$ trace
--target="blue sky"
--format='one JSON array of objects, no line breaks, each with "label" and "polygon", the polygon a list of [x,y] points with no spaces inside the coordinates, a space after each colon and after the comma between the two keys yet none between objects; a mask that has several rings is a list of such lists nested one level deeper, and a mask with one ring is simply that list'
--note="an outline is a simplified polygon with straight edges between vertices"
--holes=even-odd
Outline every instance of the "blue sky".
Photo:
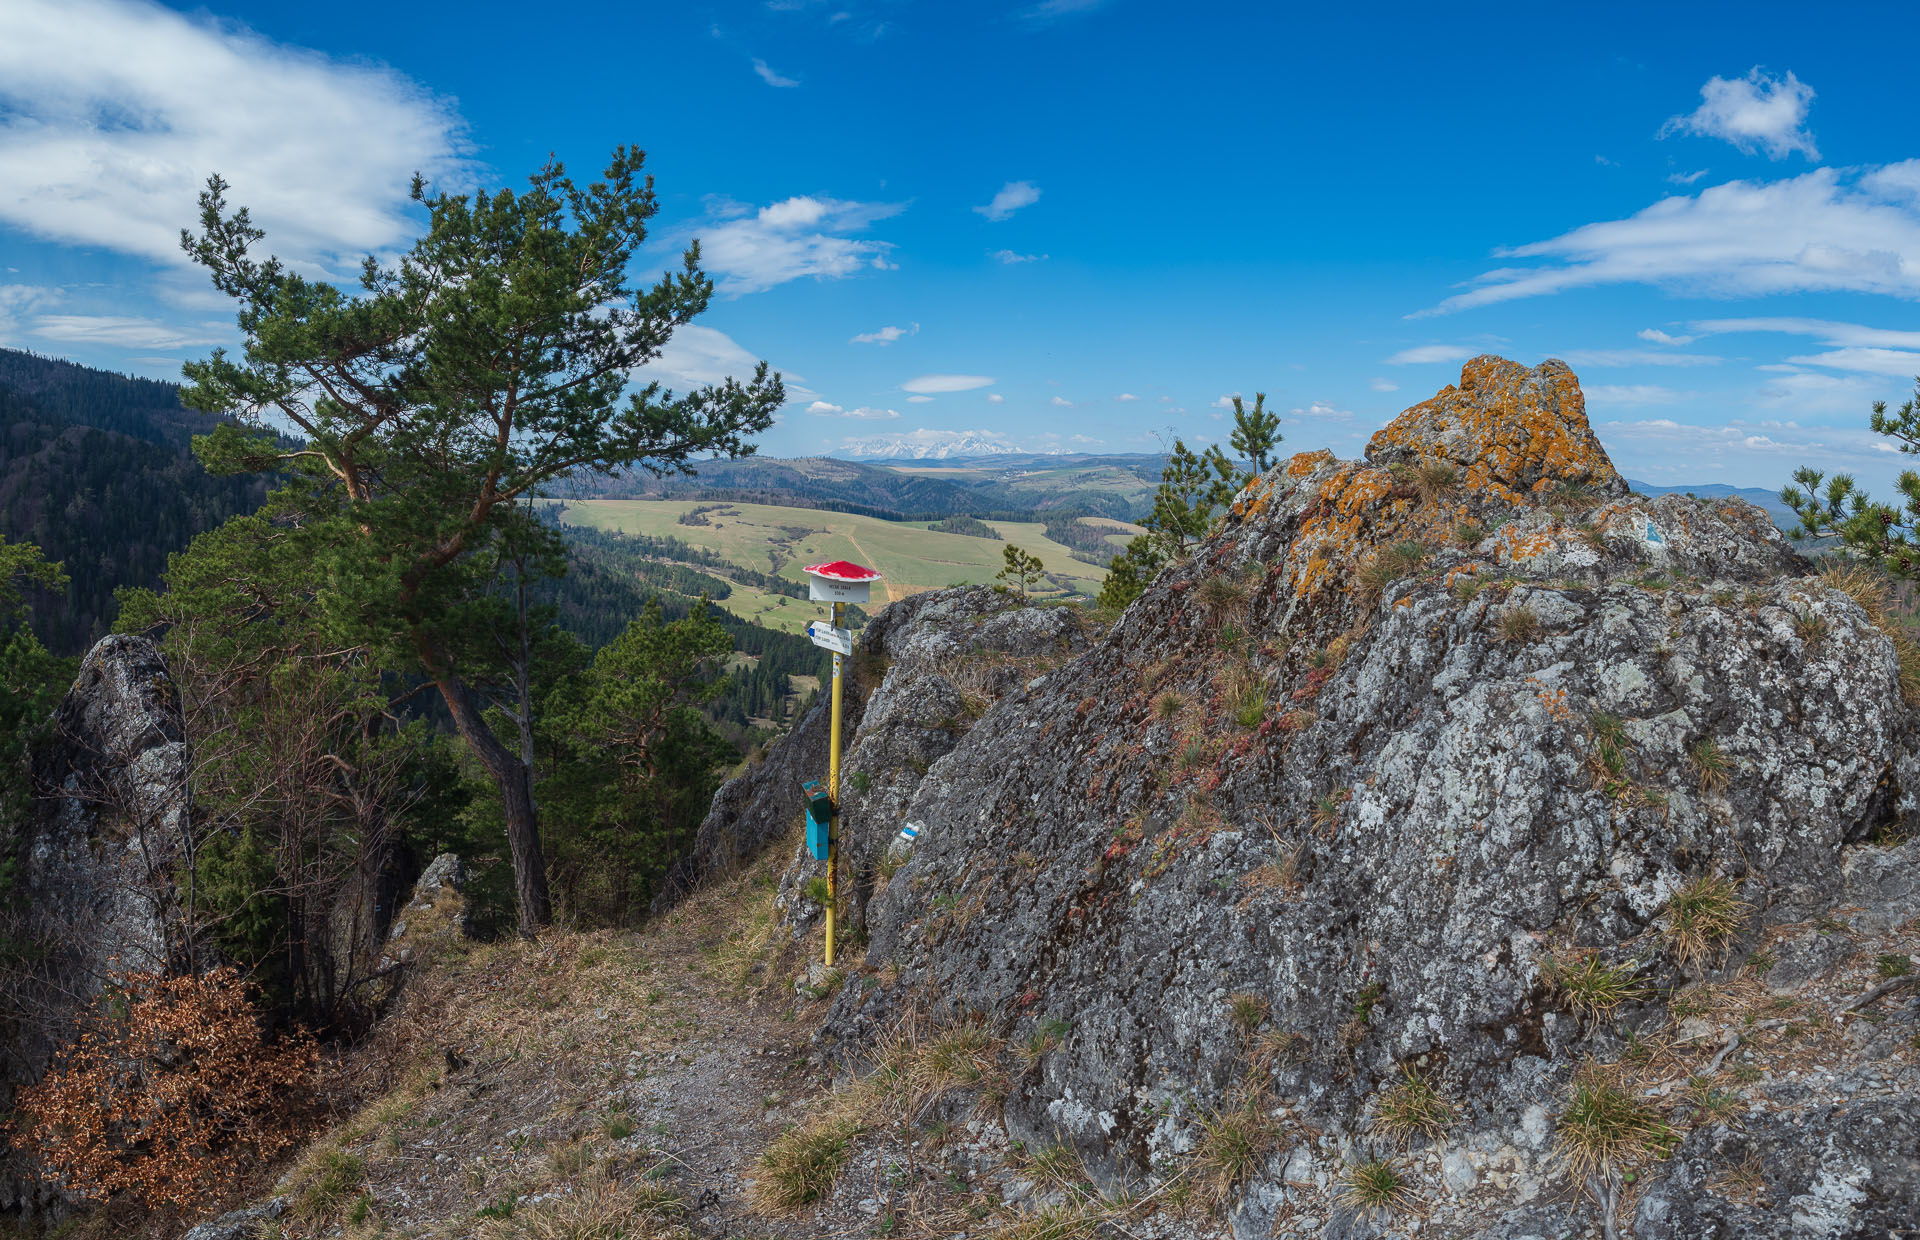
[{"label": "blue sky", "polygon": [[393,253],[419,224],[403,195],[415,167],[454,187],[519,180],[551,151],[586,173],[623,140],[647,149],[662,201],[652,261],[699,235],[723,296],[653,369],[684,386],[771,359],[796,393],[761,450],[784,455],[840,450],[851,441],[980,432],[1029,449],[1150,450],[1167,434],[1223,438],[1222,397],[1262,390],[1283,414],[1287,446],[1356,455],[1375,426],[1450,381],[1473,352],[1567,359],[1583,379],[1594,424],[1623,470],[1652,482],[1778,486],[1799,463],[1852,470],[1880,488],[1903,462],[1864,428],[1871,400],[1904,400],[1920,367],[1920,142],[1908,76],[1883,52],[1914,45],[1920,16],[1911,4],[1685,6],[1483,6],[1475,19],[1419,7],[1174,4],[1119,0],[936,4],[921,0],[793,0],[568,6],[559,19],[495,2],[161,5],[135,0],[8,0],[0,6],[0,343],[160,377],[231,334],[229,311],[173,248],[205,173],[220,170],[269,231],[268,246],[315,271],[349,273],[361,253]]}]

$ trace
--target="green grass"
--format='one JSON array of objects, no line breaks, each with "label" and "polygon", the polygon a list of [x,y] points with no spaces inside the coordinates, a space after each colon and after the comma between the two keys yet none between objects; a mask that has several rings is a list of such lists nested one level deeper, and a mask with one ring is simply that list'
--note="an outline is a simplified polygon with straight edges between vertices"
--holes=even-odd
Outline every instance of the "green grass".
[{"label": "green grass", "polygon": [[[1074,594],[1097,594],[1106,568],[1074,559],[1070,549],[1047,538],[1040,523],[991,522],[1005,542],[928,530],[923,523],[890,522],[870,517],[785,506],[744,503],[724,505],[728,511],[708,511],[705,525],[680,525],[677,518],[695,507],[713,508],[713,501],[667,500],[589,500],[569,503],[563,518],[569,523],[607,531],[672,537],[715,553],[741,567],[803,581],[805,564],[843,558],[876,567],[884,575],[869,610],[913,593],[958,584],[990,584],[1003,566],[1003,547],[1015,544],[1039,558],[1049,573],[1065,578]],[[743,618],[774,628],[797,632],[818,615],[821,606],[735,583],[733,594],[721,605]]]}]

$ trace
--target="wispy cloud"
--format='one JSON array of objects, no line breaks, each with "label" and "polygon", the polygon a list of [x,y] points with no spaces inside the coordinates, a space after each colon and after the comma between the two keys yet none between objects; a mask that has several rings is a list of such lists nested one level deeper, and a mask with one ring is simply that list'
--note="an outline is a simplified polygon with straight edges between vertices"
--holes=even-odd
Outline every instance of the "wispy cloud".
[{"label": "wispy cloud", "polygon": [[1459,362],[1475,356],[1476,350],[1465,346],[1449,345],[1427,345],[1402,350],[1383,360],[1385,364],[1394,366]]},{"label": "wispy cloud", "polygon": [[[760,360],[723,332],[699,324],[686,324],[675,329],[660,357],[635,371],[634,378],[641,383],[658,382],[683,390],[721,383],[728,378],[749,378]],[[789,400],[811,399],[813,393],[806,389],[800,376],[790,373],[782,373]]]},{"label": "wispy cloud", "polygon": [[1700,320],[1689,324],[1691,329],[1703,334],[1776,333],[1805,336],[1835,347],[1908,348],[1920,349],[1920,330],[1884,329],[1836,321],[1791,317],[1750,317],[1741,318]]},{"label": "wispy cloud", "polygon": [[1672,335],[1662,330],[1650,328],[1640,330],[1636,335],[1641,339],[1657,344],[1673,346],[1681,346],[1692,342],[1696,337],[1692,335]]},{"label": "wispy cloud", "polygon": [[1816,162],[1820,157],[1813,138],[1804,126],[1815,92],[1790,71],[1780,78],[1771,77],[1755,66],[1746,76],[1730,80],[1714,75],[1701,89],[1702,104],[1693,112],[1668,119],[1659,132],[1660,137],[1684,133],[1723,140],[1748,153],[1764,152],[1777,161],[1796,151]]},{"label": "wispy cloud", "polygon": [[56,290],[40,286],[17,284],[0,285],[0,344],[13,344],[19,342],[24,331],[18,316],[39,306],[56,302],[60,296]]},{"label": "wispy cloud", "polygon": [[1023,254],[1007,249],[1003,249],[990,252],[990,256],[1004,264],[1017,264],[1041,261],[1047,260],[1051,256],[1047,254]]},{"label": "wispy cloud", "polygon": [[924,394],[915,394],[907,397],[907,402],[918,404],[930,403],[934,401],[935,397]]},{"label": "wispy cloud", "polygon": [[1006,398],[1003,394],[996,392],[987,394],[986,399],[990,404],[1003,404]]},{"label": "wispy cloud", "polygon": [[1292,415],[1296,417],[1330,420],[1347,420],[1354,416],[1352,411],[1339,408],[1329,402],[1315,401],[1304,407],[1296,407],[1291,410]]},{"label": "wispy cloud", "polygon": [[1221,395],[1210,403],[1210,407],[1219,410],[1232,409],[1235,398],[1242,398],[1242,392],[1236,391],[1231,393]]},{"label": "wispy cloud", "polygon": [[35,320],[32,331],[35,336],[68,344],[101,345],[148,349],[178,349],[219,343],[223,338],[223,332],[183,330],[147,318],[123,316],[68,315],[42,315]]},{"label": "wispy cloud", "polygon": [[1853,291],[1920,300],[1920,159],[1865,171],[1821,169],[1774,182],[1737,181],[1705,189],[1699,195],[1669,197],[1625,219],[1589,224],[1552,239],[1501,252],[1503,257],[1546,259],[1550,266],[1498,268],[1479,276],[1474,287],[1410,318],[1461,310],[1582,287],[1629,283],[1649,284],[1707,296],[1752,296],[1805,291]]},{"label": "wispy cloud", "polygon": [[801,85],[798,80],[782,75],[770,67],[765,60],[756,57],[751,60],[753,70],[767,85],[779,88],[792,88]]},{"label": "wispy cloud", "polygon": [[1376,377],[1369,381],[1369,388],[1373,391],[1381,393],[1390,393],[1399,390],[1399,385],[1383,378]]},{"label": "wispy cloud", "polygon": [[1911,380],[1920,375],[1920,352],[1880,348],[1850,347],[1809,355],[1789,356],[1787,363],[1898,377]]},{"label": "wispy cloud", "polygon": [[1064,408],[1069,408],[1074,407],[1074,402],[1058,395],[1051,396],[1049,402],[1052,406]]},{"label": "wispy cloud", "polygon": [[861,406],[851,409],[821,400],[815,400],[807,407],[806,412],[815,416],[863,420],[885,420],[896,419],[901,416],[897,411],[891,409],[867,406]]},{"label": "wispy cloud", "polygon": [[178,230],[193,219],[196,193],[207,175],[217,171],[231,181],[233,202],[247,205],[274,253],[328,272],[346,270],[363,254],[400,246],[416,227],[406,189],[415,169],[456,186],[467,177],[465,128],[453,104],[385,66],[337,61],[306,49],[279,44],[233,23],[187,16],[142,0],[11,0],[0,6],[0,186],[0,220],[51,241],[103,247],[170,265],[183,264]]},{"label": "wispy cloud", "polygon": [[1022,20],[1031,24],[1045,24],[1071,17],[1092,12],[1105,6],[1110,0],[1039,0],[1041,1],[1018,10],[1016,15]]},{"label": "wispy cloud", "polygon": [[1572,365],[1602,368],[1641,366],[1674,367],[1692,367],[1716,365],[1724,360],[1716,355],[1679,353],[1635,349],[1613,350],[1600,349],[1596,350],[1570,350],[1561,356]]},{"label": "wispy cloud", "polygon": [[682,230],[683,235],[698,235],[704,266],[718,277],[717,288],[734,296],[761,291],[805,276],[819,280],[842,278],[864,270],[892,269],[890,242],[848,236],[903,211],[905,203],[866,203],[800,195],[752,211],[729,203],[714,204],[712,221],[696,229]]},{"label": "wispy cloud", "polygon": [[1141,398],[1135,394],[1123,392],[1116,396],[1116,401],[1124,403],[1137,401]]},{"label": "wispy cloud", "polygon": [[994,222],[1005,220],[1017,211],[1038,201],[1041,196],[1041,190],[1030,182],[1018,181],[1005,184],[993,197],[989,203],[971,209]]},{"label": "wispy cloud", "polygon": [[962,392],[992,385],[995,381],[992,377],[960,374],[927,374],[912,379],[900,385],[903,390],[913,393],[930,394]]},{"label": "wispy cloud", "polygon": [[884,346],[918,333],[920,325],[916,322],[905,328],[892,325],[886,326],[874,332],[858,334],[851,338],[850,343],[866,343]]},{"label": "wispy cloud", "polygon": [[1584,393],[1590,406],[1604,408],[1610,406],[1638,406],[1672,404],[1685,399],[1684,394],[1663,386],[1642,384],[1638,385],[1597,385],[1586,387]]}]

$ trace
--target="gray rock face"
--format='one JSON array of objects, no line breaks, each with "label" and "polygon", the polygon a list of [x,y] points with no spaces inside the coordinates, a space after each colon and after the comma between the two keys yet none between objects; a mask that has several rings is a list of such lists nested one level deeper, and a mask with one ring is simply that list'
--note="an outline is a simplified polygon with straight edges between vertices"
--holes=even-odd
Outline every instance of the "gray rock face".
[{"label": "gray rock face", "polygon": [[[912,855],[865,902],[870,977],[841,991],[822,1034],[857,1048],[906,1006],[977,1017],[1013,1042],[1049,1023],[1070,1030],[1015,1077],[1004,1109],[1009,1133],[1032,1144],[1064,1142],[1110,1184],[1162,1175],[1203,1139],[1202,1118],[1231,1099],[1256,1098],[1277,1130],[1269,1161],[1236,1188],[1235,1235],[1399,1234],[1336,1203],[1344,1167],[1367,1156],[1399,1157],[1443,1235],[1558,1235],[1590,1225],[1594,1208],[1565,1174],[1563,1117],[1579,1062],[1623,1063],[1685,1140],[1637,1197],[1641,1235],[1868,1235],[1878,1219],[1920,1215],[1910,1114],[1920,1083],[1900,1040],[1844,1040],[1837,1001],[1888,944],[1916,942],[1912,846],[1886,848],[1920,819],[1920,778],[1893,646],[1849,596],[1823,583],[1750,504],[1627,496],[1588,428],[1571,372],[1476,358],[1461,382],[1375,438],[1376,465],[1296,456],[1241,493],[1223,531],[1161,578],[1085,653],[1059,632],[1052,671],[1008,681],[970,730],[947,729],[972,631],[1040,624],[935,595],[868,640],[895,663],[870,700],[847,762],[867,786],[846,804],[856,871],[906,822],[922,828]],[[1763,989],[1737,966],[1860,906],[1855,895],[1879,898],[1842,953],[1808,952],[1785,1001],[1830,1013],[1812,1028],[1834,1090],[1817,1113],[1772,1043]],[[1724,1143],[1681,1090],[1729,1032],[1750,1075],[1724,1084],[1767,1120],[1746,1130],[1768,1191],[1734,1211]],[[1603,1020],[1573,1013],[1550,982],[1552,962],[1583,951],[1628,969],[1644,988]],[[1696,958],[1675,949],[1674,894],[1709,876],[1732,881],[1735,931]],[[1452,1108],[1445,1135],[1404,1148],[1376,1123],[1383,1096],[1413,1068]],[[1673,1079],[1654,1083],[1630,1052],[1650,1038],[1678,1044]],[[1454,461],[1463,478],[1412,478],[1407,464]],[[1856,1118],[1879,1136],[1826,1140]],[[789,873],[789,893],[814,870],[803,857]],[[1700,1013],[1668,1011],[1683,986]],[[1700,1204],[1709,1178],[1722,1206]]]},{"label": "gray rock face", "polygon": [[[0,1053],[5,1102],[17,1086],[39,1079],[77,1012],[116,974],[164,967],[180,957],[174,876],[190,840],[189,754],[177,696],[158,648],[146,637],[106,636],[86,654],[73,687],[56,712],[54,738],[35,759],[36,811],[16,843],[19,887],[25,897],[20,934],[38,949],[36,975],[12,995],[22,1022]],[[30,1211],[50,1204],[41,1188],[13,1168],[0,1168],[0,1209]]]},{"label": "gray rock face", "polygon": [[285,1198],[275,1198],[263,1204],[242,1208],[190,1228],[181,1240],[253,1240],[289,1213],[289,1205]]}]

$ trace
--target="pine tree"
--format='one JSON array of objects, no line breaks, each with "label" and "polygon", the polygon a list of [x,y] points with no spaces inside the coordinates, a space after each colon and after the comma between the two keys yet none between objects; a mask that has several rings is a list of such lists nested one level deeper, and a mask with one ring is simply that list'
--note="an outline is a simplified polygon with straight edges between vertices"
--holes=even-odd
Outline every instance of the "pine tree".
[{"label": "pine tree", "polygon": [[1032,587],[1045,577],[1044,563],[1038,557],[1016,546],[1008,545],[1003,550],[1003,567],[996,575],[996,580],[1002,584],[996,588],[1015,594],[1023,604],[1027,602]]},{"label": "pine tree", "polygon": [[1191,545],[1206,536],[1216,520],[1217,511],[1229,504],[1244,480],[1216,445],[1197,455],[1177,438],[1156,493],[1153,510],[1143,523],[1147,532],[1134,538],[1123,553],[1110,559],[1107,577],[1097,601],[1103,609],[1120,610],[1133,601],[1165,564],[1186,554]]},{"label": "pine tree", "polygon": [[[1823,472],[1805,466],[1793,474],[1794,485],[1782,489],[1781,499],[1795,510],[1800,524],[1793,532],[1794,538],[1837,537],[1851,555],[1867,561],[1894,577],[1904,579],[1920,576],[1920,473],[1904,470],[1894,482],[1904,504],[1875,503],[1850,474],[1840,473],[1827,480]],[[1920,455],[1920,379],[1913,394],[1900,408],[1889,414],[1885,400],[1873,403],[1869,428],[1896,441],[1901,454]]]},{"label": "pine tree", "polygon": [[1255,477],[1262,475],[1272,466],[1274,449],[1284,439],[1278,430],[1280,421],[1278,413],[1266,411],[1264,407],[1265,393],[1256,393],[1255,403],[1251,411],[1245,407],[1242,398],[1236,395],[1232,399],[1235,417],[1235,428],[1230,439],[1231,446],[1252,464]]},{"label": "pine tree", "polygon": [[[325,579],[328,617],[343,641],[374,650],[385,665],[433,683],[465,742],[501,789],[523,933],[550,922],[551,908],[528,766],[488,725],[474,679],[499,673],[495,624],[501,543],[528,537],[519,503],[573,472],[641,468],[657,474],[687,472],[697,454],[745,455],[784,398],[780,379],[762,363],[753,376],[677,394],[654,383],[629,393],[631,372],[659,356],[674,331],[706,309],[714,286],[699,268],[697,243],[686,251],[683,268],[643,291],[628,286],[628,272],[657,208],[640,150],[617,148],[602,181],[577,186],[556,160],[531,177],[526,191],[465,196],[431,193],[417,177],[411,195],[428,213],[427,230],[398,263],[364,262],[358,293],[348,294],[252,254],[262,235],[243,208],[230,212],[217,175],[202,195],[200,234],[182,233],[183,247],[237,303],[245,353],[237,360],[222,350],[185,368],[190,406],[238,416],[194,444],[213,473],[281,472],[289,478],[269,504],[271,516],[324,533],[313,569]],[[269,416],[295,428],[304,441],[292,449],[266,429]]]}]

